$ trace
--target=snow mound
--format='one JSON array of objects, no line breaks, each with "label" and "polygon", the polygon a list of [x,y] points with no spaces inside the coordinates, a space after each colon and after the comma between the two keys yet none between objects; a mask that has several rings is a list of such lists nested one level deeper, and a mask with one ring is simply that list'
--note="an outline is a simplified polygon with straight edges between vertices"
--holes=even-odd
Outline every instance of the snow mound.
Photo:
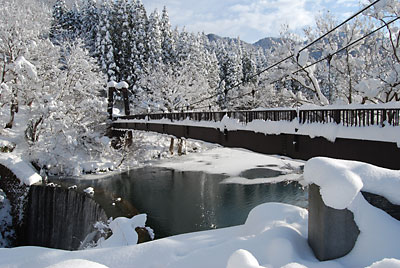
[{"label": "snow mound", "polygon": [[22,181],[21,182],[27,185],[31,185],[39,182],[42,181],[42,177],[38,174],[36,172],[32,166],[31,165],[20,158],[14,155],[10,154],[0,154],[0,163],[12,171],[16,176],[18,178]]},{"label": "snow mound", "polygon": [[336,209],[346,209],[354,199],[358,192],[362,189],[363,185],[361,178],[356,174],[347,168],[346,163],[339,161],[332,161],[332,159],[320,157],[322,158],[314,158],[308,161],[304,169],[304,177],[307,183],[314,183],[320,186],[320,190],[322,198],[325,204]]},{"label": "snow mound", "polygon": [[53,265],[48,266],[45,268],[72,268],[70,267],[79,268],[107,268],[107,266],[94,262],[86,260],[80,259],[73,259],[69,260],[63,261]]},{"label": "snow mound", "polygon": [[131,218],[131,219],[123,217],[119,217],[113,220],[109,225],[110,229],[111,229],[113,234],[107,239],[101,238],[98,243],[98,248],[106,248],[124,246],[132,245],[136,245],[138,241],[138,235],[135,230],[138,227],[145,228],[145,224],[147,219],[147,214],[141,214]]},{"label": "snow mound", "polygon": [[257,268],[261,267],[258,262],[256,258],[249,252],[245,250],[241,249],[238,250],[232,254],[228,261],[227,268]]},{"label": "snow mound", "polygon": [[[264,232],[267,227],[272,225],[275,226],[286,226],[292,224],[296,222],[298,223],[307,224],[308,216],[307,210],[291,205],[287,204],[270,202],[259,205],[251,210],[244,225],[244,229],[245,227],[247,232],[255,234]],[[303,234],[307,233],[306,229],[302,228],[299,228],[299,232]],[[266,211],[269,213],[262,213]],[[247,229],[248,226],[251,229]]]}]

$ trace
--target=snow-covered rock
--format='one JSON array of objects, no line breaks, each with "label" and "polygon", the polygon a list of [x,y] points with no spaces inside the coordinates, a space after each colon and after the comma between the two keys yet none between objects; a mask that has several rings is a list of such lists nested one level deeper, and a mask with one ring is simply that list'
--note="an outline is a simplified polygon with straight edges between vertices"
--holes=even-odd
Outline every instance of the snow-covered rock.
[{"label": "snow-covered rock", "polygon": [[121,246],[136,245],[138,241],[138,233],[134,230],[138,227],[145,228],[145,224],[147,219],[147,214],[141,214],[133,217],[131,219],[123,217],[119,217],[113,220],[109,225],[109,227],[112,231],[112,235],[107,239],[102,238],[98,241],[97,246],[99,248],[120,247]]},{"label": "snow-covered rock", "polygon": [[94,195],[94,188],[92,187],[88,187],[82,191],[90,195]]},{"label": "snow-covered rock", "polygon": [[31,185],[39,182],[43,179],[42,178],[29,163],[25,162],[24,160],[19,157],[12,154],[0,154],[0,164],[4,165],[6,167],[14,173],[17,177],[22,182],[27,185]]}]

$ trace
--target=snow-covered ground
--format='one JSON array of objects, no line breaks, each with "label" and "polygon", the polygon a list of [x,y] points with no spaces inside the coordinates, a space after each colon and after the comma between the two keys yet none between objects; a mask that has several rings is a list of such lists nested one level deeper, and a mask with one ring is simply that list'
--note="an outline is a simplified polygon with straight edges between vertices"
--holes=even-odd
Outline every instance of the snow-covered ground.
[{"label": "snow-covered ground", "polygon": [[[277,267],[366,267],[400,267],[400,252],[397,245],[400,240],[400,223],[384,212],[370,205],[361,195],[360,189],[383,195],[393,202],[398,203],[398,192],[400,181],[400,171],[393,171],[358,162],[320,158],[313,158],[305,164],[304,175],[306,182],[320,185],[323,199],[330,206],[338,208],[347,208],[353,211],[357,223],[361,232],[354,248],[347,256],[336,260],[321,262],[316,259],[307,243],[308,211],[295,206],[277,203],[266,203],[255,208],[250,212],[245,224],[240,226],[175,236],[137,245],[132,245],[136,238],[133,227],[144,224],[145,216],[141,215],[131,220],[119,219],[112,225],[115,234],[109,242],[101,242],[101,248],[88,249],[74,252],[36,247],[24,247],[9,249],[0,249],[0,267],[156,267],[172,267],[176,268],[199,267],[238,268]],[[243,150],[216,148],[197,155],[184,156],[177,161],[166,161],[157,165],[185,170],[201,170],[214,173],[224,173],[234,177],[245,169],[265,165],[275,168],[287,166],[297,167],[302,166],[301,162],[256,154]],[[213,165],[206,164],[212,160],[217,164]]]}]

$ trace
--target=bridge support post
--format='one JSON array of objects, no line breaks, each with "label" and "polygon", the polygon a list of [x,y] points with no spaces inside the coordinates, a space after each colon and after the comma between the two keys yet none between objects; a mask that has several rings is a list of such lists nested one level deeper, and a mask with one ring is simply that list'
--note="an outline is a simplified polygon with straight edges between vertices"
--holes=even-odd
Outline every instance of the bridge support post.
[{"label": "bridge support post", "polygon": [[[123,99],[124,105],[124,110],[125,116],[126,116],[130,115],[129,98],[128,93],[128,89],[129,85],[125,82],[123,81],[117,84],[117,89],[119,89],[121,91]],[[132,145],[133,141],[133,136],[132,131],[127,131],[126,134],[126,146],[129,147]]]},{"label": "bridge support post", "polygon": [[128,90],[127,88],[123,88],[121,89],[122,93],[124,102],[124,105],[125,115],[130,115],[129,101],[128,94]]},{"label": "bridge support post", "polygon": [[108,105],[107,110],[109,117],[110,120],[112,120],[113,116],[113,111],[114,97],[115,87],[108,86]]}]

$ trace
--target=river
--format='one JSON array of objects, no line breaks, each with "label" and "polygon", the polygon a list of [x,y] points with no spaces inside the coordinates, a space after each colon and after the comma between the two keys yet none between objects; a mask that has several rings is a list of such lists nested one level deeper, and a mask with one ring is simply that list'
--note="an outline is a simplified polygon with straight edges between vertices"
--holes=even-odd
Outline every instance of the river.
[{"label": "river", "polygon": [[[130,217],[139,213],[144,213],[148,215],[147,225],[154,229],[156,238],[160,238],[185,233],[220,228],[237,225],[244,223],[250,210],[260,204],[267,202],[281,202],[295,205],[306,208],[308,192],[297,182],[285,182],[270,184],[265,183],[248,185],[223,183],[227,176],[190,171],[177,171],[172,169],[149,166],[132,170],[102,179],[86,180],[65,178],[61,179],[53,178],[51,180],[67,187],[78,184],[78,190],[82,190],[89,186],[94,188],[94,198],[105,210],[109,217],[116,217],[121,216]],[[259,177],[272,177],[280,175],[280,172],[266,168],[245,171],[249,180]]]}]

